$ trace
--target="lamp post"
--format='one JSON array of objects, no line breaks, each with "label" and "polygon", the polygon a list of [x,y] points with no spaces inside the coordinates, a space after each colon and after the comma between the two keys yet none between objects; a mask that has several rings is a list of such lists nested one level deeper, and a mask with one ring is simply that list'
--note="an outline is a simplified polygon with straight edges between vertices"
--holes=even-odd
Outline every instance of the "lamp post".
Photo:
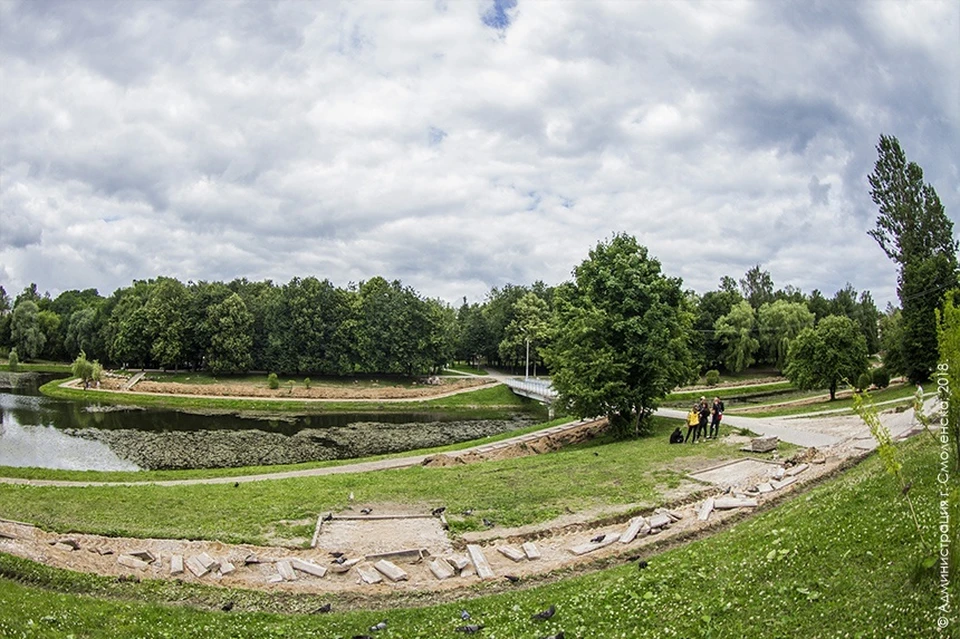
[{"label": "lamp post", "polygon": [[529,368],[530,346],[530,339],[526,337],[526,352],[525,375],[525,380],[529,380]]}]

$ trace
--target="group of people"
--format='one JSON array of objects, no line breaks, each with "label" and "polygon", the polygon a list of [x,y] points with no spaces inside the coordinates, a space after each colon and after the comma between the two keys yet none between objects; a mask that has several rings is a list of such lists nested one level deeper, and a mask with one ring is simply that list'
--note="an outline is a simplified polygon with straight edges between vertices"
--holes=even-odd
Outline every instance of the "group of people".
[{"label": "group of people", "polygon": [[688,441],[697,442],[699,438],[708,439],[716,439],[719,435],[719,429],[724,409],[724,404],[718,396],[714,398],[712,404],[708,404],[706,398],[702,396],[692,407],[687,415],[687,433],[685,439],[681,434],[678,427],[671,437],[671,443],[684,443]]}]

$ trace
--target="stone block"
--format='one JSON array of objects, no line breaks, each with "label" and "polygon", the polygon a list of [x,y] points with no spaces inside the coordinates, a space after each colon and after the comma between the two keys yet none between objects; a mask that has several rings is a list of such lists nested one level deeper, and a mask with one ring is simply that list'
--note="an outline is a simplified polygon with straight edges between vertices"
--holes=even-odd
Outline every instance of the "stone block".
[{"label": "stone block", "polygon": [[182,555],[171,555],[170,575],[178,575],[184,573],[184,563]]},{"label": "stone block", "polygon": [[707,498],[703,503],[700,508],[698,512],[698,519],[701,521],[706,521],[709,517],[713,510],[715,501],[713,498]]},{"label": "stone block", "polygon": [[497,546],[497,550],[502,554],[513,561],[518,562],[525,559],[526,557],[525,553],[515,547],[507,545]]},{"label": "stone block", "polygon": [[785,476],[789,477],[793,477],[803,472],[809,468],[809,464],[805,463],[801,463],[785,471]]},{"label": "stone block", "polygon": [[541,554],[538,548],[535,543],[531,542],[526,542],[521,545],[521,547],[528,560],[536,560],[541,558]]},{"label": "stone block", "polygon": [[382,582],[382,576],[378,571],[367,565],[358,565],[357,570],[361,580],[365,583],[370,584],[374,584]]},{"label": "stone block", "polygon": [[321,578],[326,574],[327,570],[324,566],[319,565],[310,561],[297,558],[293,558],[289,560],[292,568],[299,571]]},{"label": "stone block", "polygon": [[761,453],[770,452],[776,449],[778,444],[778,437],[774,436],[769,437],[759,437],[751,440],[751,451]]},{"label": "stone block", "polygon": [[288,560],[280,560],[275,563],[279,575],[286,581],[295,581],[297,578],[290,561]]},{"label": "stone block", "polygon": [[630,543],[635,539],[643,528],[645,526],[649,527],[644,517],[639,516],[631,519],[625,531],[621,535],[619,539],[620,543]]},{"label": "stone block", "polygon": [[385,559],[381,559],[375,563],[373,567],[392,581],[406,581],[409,577],[406,572],[391,562]]},{"label": "stone block", "polygon": [[431,571],[438,580],[443,580],[452,577],[456,574],[456,570],[444,558],[436,558],[430,562],[429,567]]},{"label": "stone block", "polygon": [[142,571],[148,569],[149,564],[135,557],[126,554],[118,555],[117,561],[119,564],[129,568],[138,569]]},{"label": "stone block", "polygon": [[480,579],[484,580],[494,578],[495,575],[486,558],[481,547],[473,544],[467,544],[467,552],[473,564]]}]

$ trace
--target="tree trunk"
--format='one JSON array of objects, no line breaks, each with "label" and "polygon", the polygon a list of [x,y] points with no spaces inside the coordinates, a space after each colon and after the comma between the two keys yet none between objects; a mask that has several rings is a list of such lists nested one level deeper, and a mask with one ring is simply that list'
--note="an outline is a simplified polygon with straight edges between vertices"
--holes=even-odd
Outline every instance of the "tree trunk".
[{"label": "tree trunk", "polygon": [[832,382],[829,388],[830,396],[830,401],[834,401],[837,387],[836,381]]}]

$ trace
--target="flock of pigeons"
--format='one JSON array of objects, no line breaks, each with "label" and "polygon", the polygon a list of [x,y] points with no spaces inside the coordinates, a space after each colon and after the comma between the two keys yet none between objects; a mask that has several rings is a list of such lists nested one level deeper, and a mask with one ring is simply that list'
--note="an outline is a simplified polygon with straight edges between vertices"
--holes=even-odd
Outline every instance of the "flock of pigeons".
[{"label": "flock of pigeons", "polygon": [[[556,613],[556,606],[550,605],[549,607],[531,616],[534,621],[545,621],[551,619]],[[454,628],[458,632],[462,632],[468,634],[476,633],[485,628],[484,624],[474,623],[469,623]],[[387,620],[383,620],[369,628],[369,632],[377,632],[385,630],[388,627]],[[460,612],[461,621],[467,622],[471,620],[471,614],[465,609]],[[564,634],[561,630],[559,633],[544,636],[542,639],[564,639]],[[354,635],[352,639],[374,639],[370,634],[362,634],[360,635]],[[327,607],[329,611],[329,603]]]}]

